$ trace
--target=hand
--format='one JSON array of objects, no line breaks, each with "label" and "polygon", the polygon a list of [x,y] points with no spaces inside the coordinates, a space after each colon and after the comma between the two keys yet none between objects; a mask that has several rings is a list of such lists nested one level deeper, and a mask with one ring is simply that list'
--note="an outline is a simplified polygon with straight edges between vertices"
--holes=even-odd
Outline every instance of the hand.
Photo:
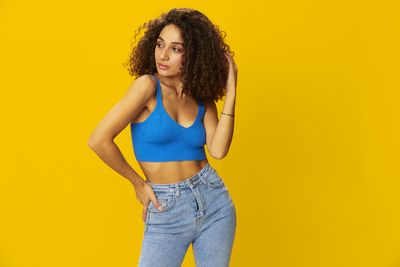
[{"label": "hand", "polygon": [[238,73],[238,69],[232,57],[227,53],[225,53],[225,55],[229,63],[229,73],[226,85],[227,90],[227,94],[233,92],[231,93],[236,93],[237,79]]},{"label": "hand", "polygon": [[144,181],[144,182],[137,186],[135,186],[135,191],[137,200],[143,205],[143,207],[142,218],[145,223],[148,206],[150,202],[151,201],[157,209],[162,210],[162,206],[161,205],[158,201],[151,186],[151,185]]}]

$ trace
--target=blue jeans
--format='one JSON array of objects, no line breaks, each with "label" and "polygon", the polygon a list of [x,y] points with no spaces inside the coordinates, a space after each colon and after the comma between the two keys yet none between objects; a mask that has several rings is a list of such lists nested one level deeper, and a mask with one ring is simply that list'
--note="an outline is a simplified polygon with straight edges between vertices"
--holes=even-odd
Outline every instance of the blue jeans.
[{"label": "blue jeans", "polygon": [[139,261],[139,267],[180,267],[191,242],[197,267],[228,267],[231,255],[236,229],[236,209],[224,182],[212,166],[208,162],[198,173],[181,182],[169,184],[150,184],[158,200],[164,209],[160,211],[155,208],[152,202],[149,203],[144,228],[144,234]]}]

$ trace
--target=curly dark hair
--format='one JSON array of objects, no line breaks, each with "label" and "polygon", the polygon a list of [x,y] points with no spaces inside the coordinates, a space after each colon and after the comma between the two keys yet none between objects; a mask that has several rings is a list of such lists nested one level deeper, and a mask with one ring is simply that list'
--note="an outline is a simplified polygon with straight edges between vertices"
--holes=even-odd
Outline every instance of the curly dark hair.
[{"label": "curly dark hair", "polygon": [[234,54],[230,49],[229,45],[224,42],[227,32],[219,30],[219,27],[211,22],[204,14],[196,10],[188,8],[173,8],[167,13],[163,13],[157,18],[144,23],[135,32],[133,45],[135,44],[137,36],[143,28],[146,28],[144,35],[133,49],[127,61],[123,66],[127,67],[130,75],[138,77],[147,74],[153,74],[157,72],[154,51],[159,34],[166,25],[173,24],[177,26],[181,31],[184,42],[185,52],[183,56],[181,69],[182,73],[183,90],[185,94],[190,95],[197,101],[217,101],[226,95],[226,83],[229,71],[229,63],[225,56],[225,52],[233,58]]}]

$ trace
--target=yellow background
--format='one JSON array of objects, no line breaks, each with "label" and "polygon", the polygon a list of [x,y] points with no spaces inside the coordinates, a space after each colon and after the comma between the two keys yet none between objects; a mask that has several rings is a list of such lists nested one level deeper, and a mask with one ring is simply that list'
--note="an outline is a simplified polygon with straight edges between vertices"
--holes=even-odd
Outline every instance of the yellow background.
[{"label": "yellow background", "polygon": [[[316,267],[400,267],[400,140],[400,100],[399,5],[398,1],[203,1],[15,1],[2,0],[0,4],[1,126],[0,233],[0,267],[67,267],[136,266],[141,245],[143,225],[141,218],[142,206],[137,202],[132,185],[102,162],[87,145],[90,133],[105,114],[124,94],[133,79],[122,65],[128,56],[135,29],[144,22],[174,7],[192,7],[202,11],[227,34],[227,42],[236,53],[235,60],[239,69],[234,138],[228,156],[222,160],[208,159],[224,179],[237,207],[238,221],[231,266]],[[142,175],[134,159],[128,127],[115,140],[128,161]],[[194,266],[194,258],[190,246],[183,267]],[[220,101],[218,107],[220,112],[224,103]]]}]

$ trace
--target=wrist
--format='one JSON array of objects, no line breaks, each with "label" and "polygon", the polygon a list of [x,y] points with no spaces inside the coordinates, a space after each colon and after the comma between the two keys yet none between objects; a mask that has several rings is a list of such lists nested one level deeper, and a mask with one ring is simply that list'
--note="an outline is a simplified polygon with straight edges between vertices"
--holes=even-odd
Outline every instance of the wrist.
[{"label": "wrist", "polygon": [[221,115],[225,115],[229,116],[234,117],[234,113],[229,113],[221,112]]},{"label": "wrist", "polygon": [[131,180],[130,179],[131,184],[136,188],[142,187],[146,182],[146,181],[141,178],[135,178]]}]

